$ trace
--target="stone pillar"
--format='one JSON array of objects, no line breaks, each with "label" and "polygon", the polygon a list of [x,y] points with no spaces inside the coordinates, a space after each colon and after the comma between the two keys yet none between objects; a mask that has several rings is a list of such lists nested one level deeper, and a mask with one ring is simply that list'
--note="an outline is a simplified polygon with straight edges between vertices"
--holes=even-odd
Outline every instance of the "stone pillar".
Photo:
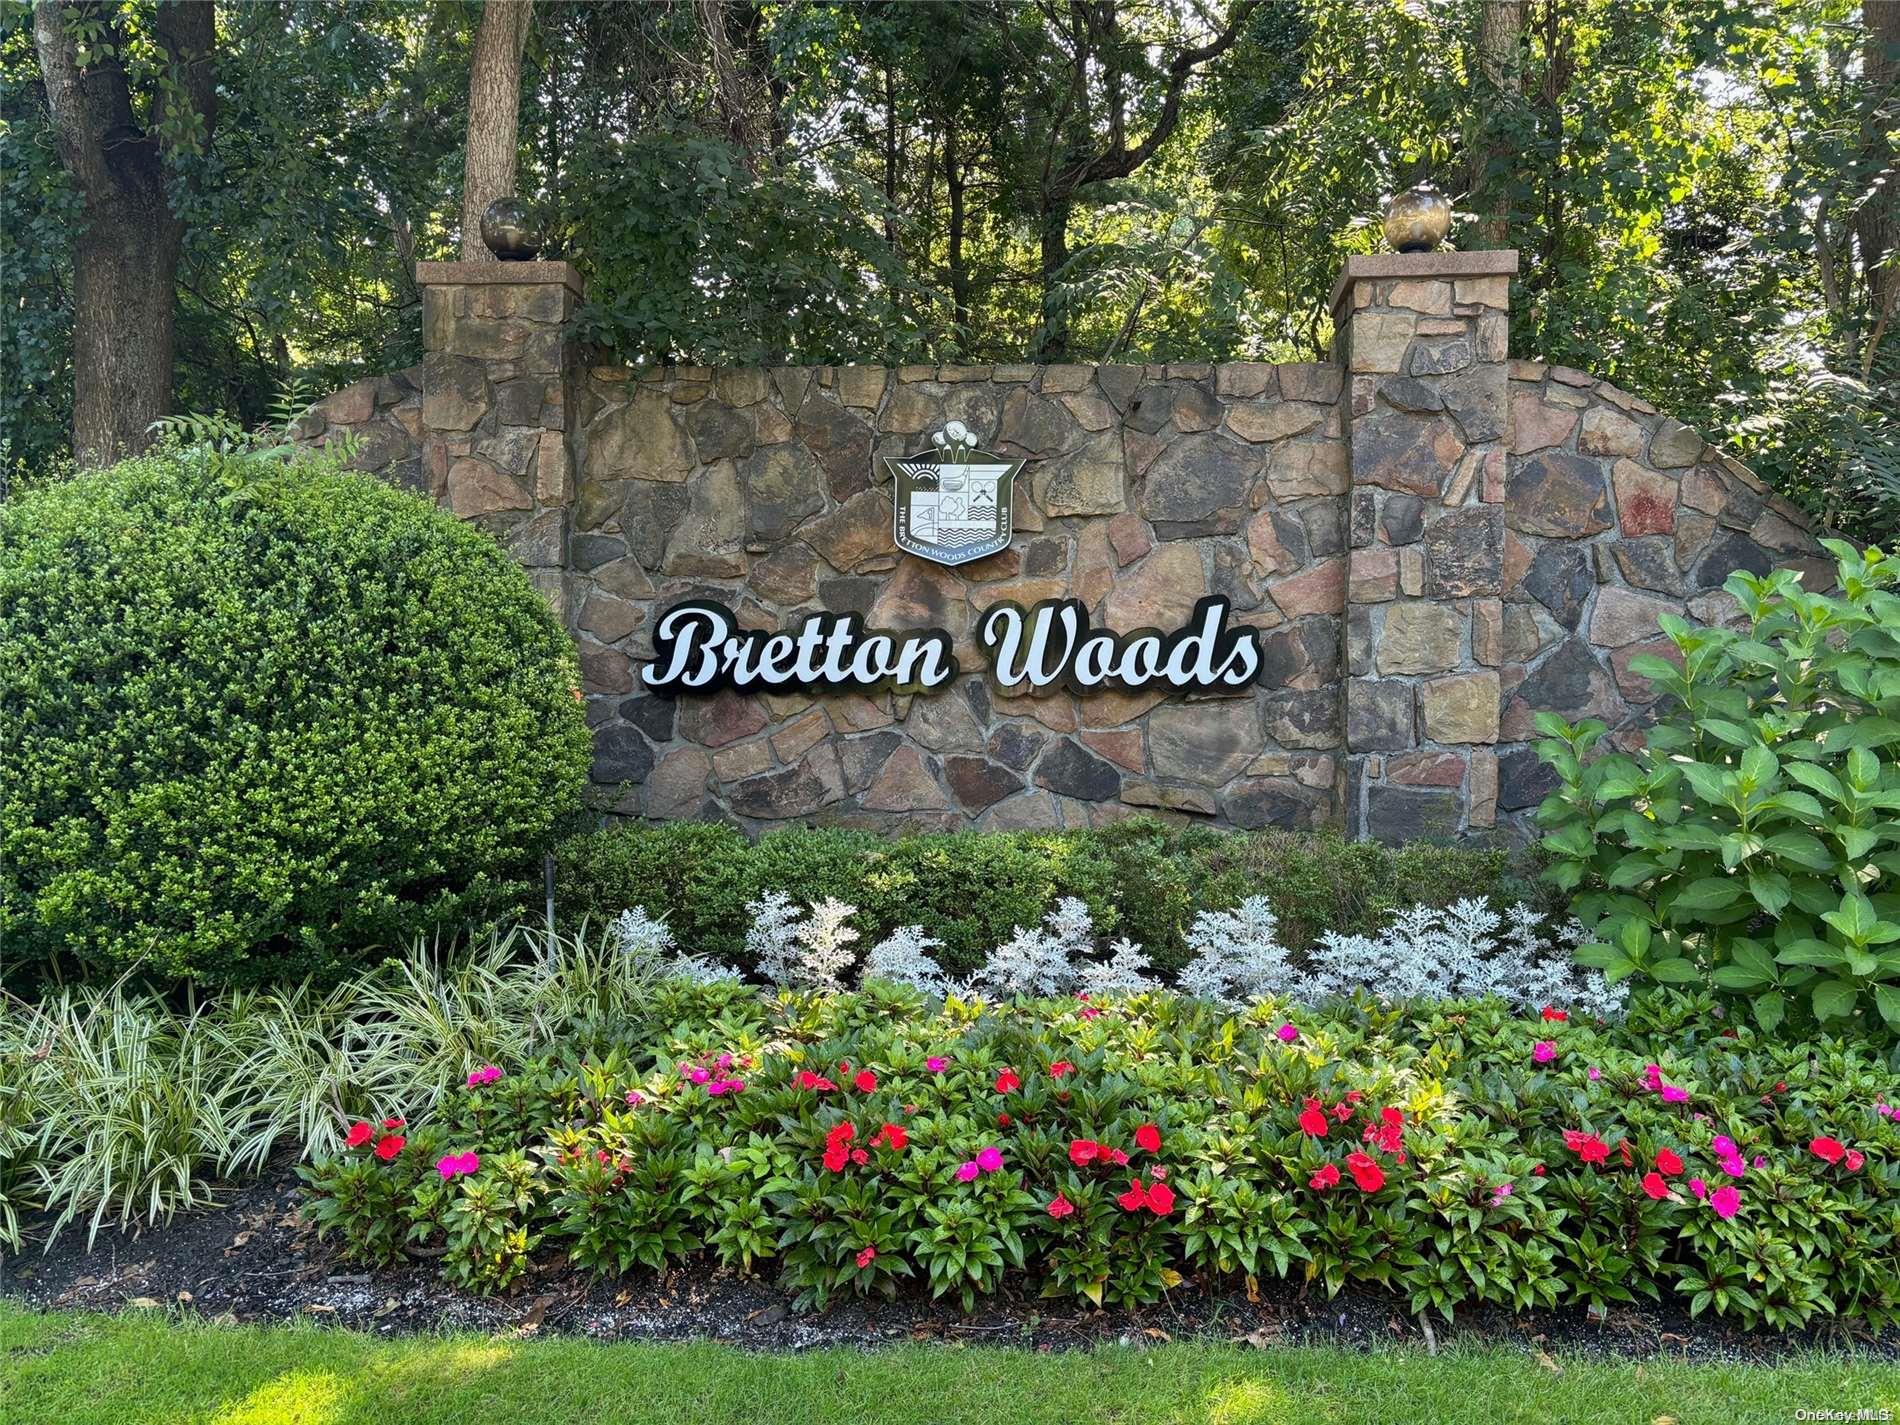
[{"label": "stone pillar", "polygon": [[1519,260],[1514,250],[1351,257],[1333,295],[1337,359],[1344,367],[1351,468],[1347,613],[1347,833],[1390,841],[1481,831],[1495,822],[1499,722],[1505,490],[1508,437],[1508,291]]},{"label": "stone pillar", "polygon": [[568,510],[574,495],[572,435],[582,361],[565,327],[584,295],[580,275],[566,262],[420,262],[416,276],[424,298],[421,434],[423,471],[432,495],[455,514],[492,530],[567,622],[565,575]]}]

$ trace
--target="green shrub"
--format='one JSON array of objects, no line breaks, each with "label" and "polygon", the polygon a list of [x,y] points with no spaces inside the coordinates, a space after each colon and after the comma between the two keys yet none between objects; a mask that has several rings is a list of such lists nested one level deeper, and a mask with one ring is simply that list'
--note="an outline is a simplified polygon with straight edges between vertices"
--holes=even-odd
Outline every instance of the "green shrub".
[{"label": "green shrub", "polygon": [[854,923],[869,944],[910,923],[945,942],[939,959],[954,975],[971,971],[1018,926],[1034,927],[1061,896],[1074,896],[1088,904],[1098,932],[1129,936],[1146,947],[1157,967],[1171,974],[1186,962],[1185,934],[1199,910],[1229,908],[1249,895],[1266,894],[1280,916],[1283,944],[1304,949],[1322,932],[1372,933],[1401,907],[1485,896],[1502,906],[1519,899],[1550,903],[1501,850],[1425,844],[1392,848],[1330,834],[1180,830],[1141,818],[1098,831],[925,834],[889,840],[863,832],[796,828],[770,832],[751,843],[734,828],[697,823],[622,824],[569,839],[557,851],[557,898],[566,915],[605,918],[637,904],[666,919],[682,948],[751,969],[744,952],[748,902],[772,889],[804,904],[832,895],[859,908]]},{"label": "green shrub", "polygon": [[1748,629],[1704,628],[1667,615],[1661,621],[1683,664],[1641,655],[1630,663],[1670,698],[1641,751],[1590,757],[1607,730],[1600,721],[1571,726],[1553,715],[1539,715],[1540,752],[1562,783],[1538,811],[1558,886],[1584,889],[1576,904],[1597,935],[1578,955],[1614,979],[1636,976],[1673,984],[1708,984],[1749,1001],[1762,1027],[1858,1024],[1900,1030],[1900,598],[1893,593],[1900,560],[1830,540],[1838,564],[1839,596],[1805,592],[1794,571],[1731,575],[1725,586],[1748,617]]},{"label": "green shrub", "polygon": [[[505,1291],[537,1251],[605,1273],[664,1268],[704,1248],[731,1269],[773,1271],[800,1307],[891,1291],[906,1277],[970,1311],[981,1296],[1013,1287],[1074,1304],[1146,1307],[1191,1272],[1207,1280],[1288,1277],[1331,1295],[1353,1286],[1383,1290],[1408,1312],[1612,1307],[1645,1298],[1747,1324],[1790,1330],[1836,1318],[1881,1330],[1900,1322],[1900,1262],[1892,1229],[1900,1206],[1900,1078],[1859,1039],[1785,1043],[1750,1026],[1727,1028],[1710,998],[1653,996],[1622,1026],[1515,1016],[1492,1000],[1386,1007],[1364,999],[1307,1013],[1264,1002],[1239,1015],[1166,994],[931,1007],[903,991],[761,997],[731,985],[657,990],[654,1034],[630,1028],[613,1054],[580,1059],[567,1047],[501,1066],[497,1080],[450,1093],[391,1163],[377,1161],[367,1119],[356,1148],[325,1154],[305,1172],[311,1217],[360,1261],[387,1260],[405,1230],[462,1285]],[[460,1270],[472,1216],[481,1223],[482,1271]],[[437,1155],[454,1155],[465,1172],[444,1185]]]},{"label": "green shrub", "polygon": [[483,913],[513,897],[583,790],[590,753],[571,644],[537,592],[493,541],[413,496],[326,463],[170,449],[64,482],[0,507],[0,940],[15,978],[64,966],[228,984],[333,972],[353,958],[378,955],[423,928]]}]

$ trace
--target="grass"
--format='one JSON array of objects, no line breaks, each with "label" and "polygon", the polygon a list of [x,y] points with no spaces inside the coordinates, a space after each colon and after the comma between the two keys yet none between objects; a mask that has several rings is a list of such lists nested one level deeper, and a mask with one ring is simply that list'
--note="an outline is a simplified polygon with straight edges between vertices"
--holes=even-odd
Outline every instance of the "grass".
[{"label": "grass", "polygon": [[1900,1411],[1900,1367],[1818,1354],[1778,1367],[1565,1361],[1548,1366],[1516,1349],[1464,1347],[1430,1359],[1416,1351],[1264,1350],[1179,1344],[1058,1354],[930,1345],[756,1356],[718,1345],[597,1344],[573,1339],[452,1335],[387,1339],[322,1327],[220,1326],[148,1312],[115,1317],[35,1313],[0,1302],[0,1422],[10,1425],[490,1425],[590,1422],[809,1425],[970,1421],[991,1425],[1122,1422],[1128,1425],[1289,1425],[1293,1422],[1496,1425],[1500,1422],[1713,1425],[1794,1420],[1796,1409]]}]

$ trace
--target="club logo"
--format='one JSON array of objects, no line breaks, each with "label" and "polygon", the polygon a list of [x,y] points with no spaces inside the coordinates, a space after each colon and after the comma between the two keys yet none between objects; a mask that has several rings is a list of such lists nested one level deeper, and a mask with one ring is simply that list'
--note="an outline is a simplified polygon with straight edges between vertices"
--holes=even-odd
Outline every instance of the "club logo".
[{"label": "club logo", "polygon": [[933,450],[914,457],[879,457],[894,489],[894,539],[899,549],[945,565],[961,565],[1007,549],[1012,539],[1012,481],[1024,464],[974,448],[974,437],[962,422],[953,420],[932,437]]}]

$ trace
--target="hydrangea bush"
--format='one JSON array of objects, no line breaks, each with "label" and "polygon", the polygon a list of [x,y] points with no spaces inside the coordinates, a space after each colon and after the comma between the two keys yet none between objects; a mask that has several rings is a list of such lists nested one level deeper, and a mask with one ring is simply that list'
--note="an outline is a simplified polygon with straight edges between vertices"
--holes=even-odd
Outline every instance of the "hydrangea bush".
[{"label": "hydrangea bush", "polygon": [[[1611,1305],[1645,1297],[1779,1329],[1834,1315],[1879,1328],[1900,1323],[1900,1080],[1857,1041],[1782,1045],[1751,1026],[1727,1027],[1709,998],[1646,1001],[1615,1027],[1554,1007],[1526,1017],[1493,1000],[1390,1009],[1363,998],[1310,1013],[1266,1000],[1241,1013],[1164,992],[1020,999],[987,1009],[878,982],[861,993],[819,995],[673,983],[650,1022],[674,1026],[591,1053],[485,1066],[428,1122],[385,1104],[306,1173],[310,1215],[351,1260],[383,1264],[414,1250],[474,1290],[510,1291],[541,1257],[609,1273],[703,1257],[737,1270],[775,1273],[803,1308],[912,1282],[967,1309],[1014,1277],[1046,1296],[1130,1307],[1151,1303],[1192,1274],[1210,1283],[1283,1276],[1335,1294],[1350,1283],[1389,1288],[1413,1311]],[[893,960],[917,945],[875,947]]]}]

